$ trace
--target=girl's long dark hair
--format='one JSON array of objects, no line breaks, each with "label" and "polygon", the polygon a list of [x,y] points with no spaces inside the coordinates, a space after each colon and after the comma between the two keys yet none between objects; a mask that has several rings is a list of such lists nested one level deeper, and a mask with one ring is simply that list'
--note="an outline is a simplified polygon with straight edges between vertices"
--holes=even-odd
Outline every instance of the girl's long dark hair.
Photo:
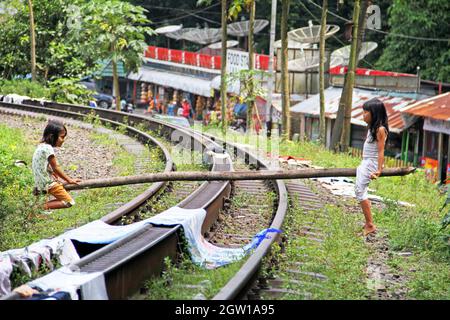
[{"label": "girl's long dark hair", "polygon": [[374,98],[364,103],[363,110],[370,112],[372,120],[370,124],[369,123],[369,128],[372,140],[373,141],[377,141],[377,131],[379,127],[383,126],[387,131],[387,135],[389,132],[388,119],[386,109],[382,101],[376,98]]},{"label": "girl's long dark hair", "polygon": [[67,130],[63,123],[59,121],[53,120],[49,120],[48,124],[44,130],[43,136],[41,142],[47,143],[54,147],[56,146],[56,143],[60,133],[64,130],[67,134]]}]

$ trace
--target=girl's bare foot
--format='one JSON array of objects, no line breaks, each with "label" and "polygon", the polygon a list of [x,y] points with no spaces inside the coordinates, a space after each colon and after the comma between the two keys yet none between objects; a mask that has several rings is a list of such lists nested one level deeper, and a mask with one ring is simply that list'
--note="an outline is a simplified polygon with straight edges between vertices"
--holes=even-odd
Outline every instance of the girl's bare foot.
[{"label": "girl's bare foot", "polygon": [[372,233],[376,233],[377,229],[375,225],[371,224],[368,225],[366,224],[363,229],[363,235],[366,236]]}]

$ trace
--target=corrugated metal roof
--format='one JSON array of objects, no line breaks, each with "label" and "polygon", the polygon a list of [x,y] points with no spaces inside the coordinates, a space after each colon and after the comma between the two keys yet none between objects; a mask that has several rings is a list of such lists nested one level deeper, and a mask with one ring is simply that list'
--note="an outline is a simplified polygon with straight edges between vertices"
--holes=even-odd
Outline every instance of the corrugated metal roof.
[{"label": "corrugated metal roof", "polygon": [[[111,60],[103,60],[99,63],[101,64],[100,70],[98,73],[99,76],[104,77],[111,77],[113,76]],[[117,66],[117,72],[119,77],[126,77],[127,71],[122,61],[118,61]]]},{"label": "corrugated metal roof", "polygon": [[430,118],[438,120],[450,121],[450,92],[448,92],[443,94],[426,99],[422,100],[411,105],[408,105],[399,111],[417,116],[421,116]]},{"label": "corrugated metal roof", "polygon": [[143,81],[182,90],[199,95],[208,97],[211,96],[211,80],[207,80],[186,75],[183,75],[178,73],[160,70],[157,70],[144,66],[140,68],[138,73],[131,73],[128,75],[128,79]]},{"label": "corrugated metal roof", "polygon": [[[416,102],[416,94],[396,93],[381,91],[374,91],[355,88],[353,91],[352,107],[352,116],[351,123],[362,126],[366,126],[366,124],[363,120],[363,114],[362,105],[367,101],[373,98],[379,98],[385,105],[389,120],[389,126],[391,131],[399,133],[404,129],[405,124],[401,116],[400,109],[404,108],[412,103]],[[334,87],[330,87],[325,90],[325,113],[326,117],[334,119],[337,113],[342,92],[342,88]],[[294,112],[308,114],[316,116],[320,116],[320,99],[318,94],[308,99],[293,106],[290,111]]]}]

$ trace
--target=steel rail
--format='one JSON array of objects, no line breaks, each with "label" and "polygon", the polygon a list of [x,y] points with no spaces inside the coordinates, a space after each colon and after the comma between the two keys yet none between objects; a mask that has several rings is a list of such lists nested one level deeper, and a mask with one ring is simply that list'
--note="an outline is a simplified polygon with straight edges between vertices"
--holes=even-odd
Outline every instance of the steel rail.
[{"label": "steel rail", "polygon": [[[264,259],[270,252],[271,246],[276,242],[281,242],[281,234],[273,234],[270,238],[264,239],[247,260],[237,272],[213,298],[213,300],[226,300],[243,299],[256,280]],[[269,228],[274,228],[282,230],[288,207],[288,195],[285,183],[281,180],[272,180],[271,183],[278,196],[278,202],[276,212]],[[204,134],[218,143],[228,151],[233,150],[232,153],[238,157],[240,156],[246,162],[257,163],[257,169],[269,169],[268,163],[254,155],[249,151],[242,152],[241,148],[235,144],[228,142],[209,134]]]}]

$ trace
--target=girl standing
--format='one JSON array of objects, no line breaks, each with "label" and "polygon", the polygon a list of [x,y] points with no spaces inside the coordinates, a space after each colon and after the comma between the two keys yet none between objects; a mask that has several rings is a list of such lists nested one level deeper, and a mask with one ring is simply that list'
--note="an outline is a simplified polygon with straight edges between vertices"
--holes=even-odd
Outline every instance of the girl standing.
[{"label": "girl standing", "polygon": [[60,167],[55,156],[54,147],[61,147],[67,134],[67,128],[60,122],[50,120],[45,128],[41,142],[35,150],[32,161],[32,168],[35,182],[34,195],[45,194],[50,194],[56,199],[45,202],[44,210],[66,208],[70,207],[76,203],[64,188],[61,182],[57,178],[62,178],[69,184],[77,184],[81,180],[68,177]]},{"label": "girl standing", "polygon": [[360,203],[365,219],[365,223],[363,232],[364,236],[377,231],[376,227],[373,222],[371,211],[371,205],[369,200],[367,191],[370,181],[379,177],[384,167],[384,153],[386,141],[389,133],[388,119],[385,107],[382,101],[376,98],[366,102],[363,106],[363,120],[367,123],[369,128],[363,148],[363,159],[357,171],[355,190],[356,197]]}]

